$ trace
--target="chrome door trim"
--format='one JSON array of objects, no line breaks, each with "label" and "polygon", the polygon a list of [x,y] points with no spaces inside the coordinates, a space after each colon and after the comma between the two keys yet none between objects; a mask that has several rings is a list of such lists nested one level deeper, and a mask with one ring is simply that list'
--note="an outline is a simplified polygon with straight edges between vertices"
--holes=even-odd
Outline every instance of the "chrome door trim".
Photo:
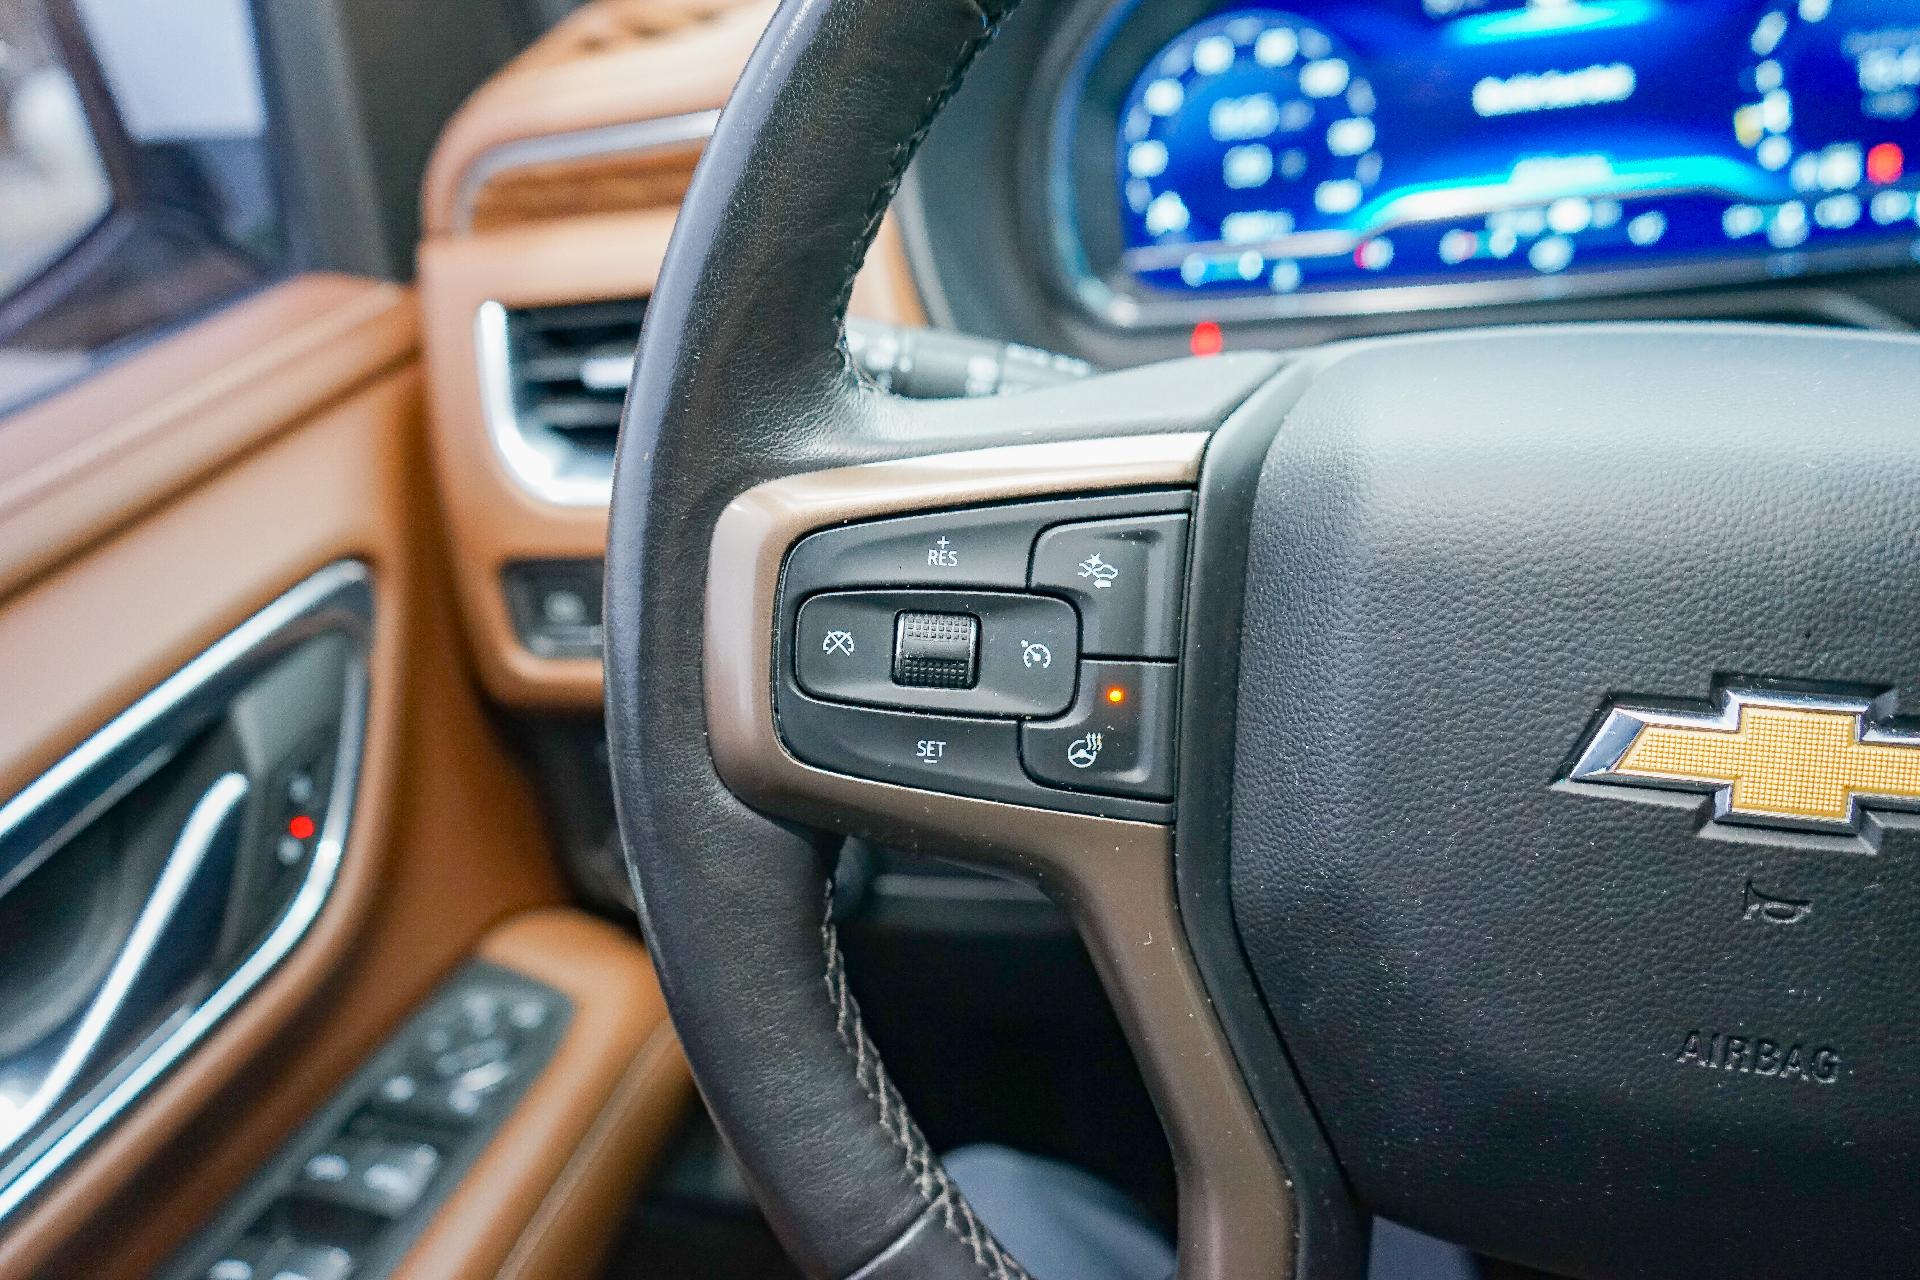
[{"label": "chrome door trim", "polygon": [[255,677],[300,643],[323,633],[343,633],[358,643],[348,670],[339,746],[325,820],[315,839],[306,876],[266,936],[213,991],[162,1028],[156,1041],[140,1050],[0,1167],[0,1225],[6,1222],[128,1111],[247,997],[290,953],[317,919],[337,880],[357,788],[368,701],[367,651],[371,641],[374,600],[370,569],[352,560],[333,563],[281,596],[149,692],[0,807],[0,884],[17,883],[28,864],[37,865],[125,788],[127,776],[147,776],[189,736],[217,718],[229,701]]},{"label": "chrome door trim", "polygon": [[0,1116],[0,1150],[10,1146],[37,1125],[94,1061],[100,1045],[123,1010],[219,836],[231,834],[230,824],[252,787],[244,774],[232,772],[221,775],[194,806],[127,938],[75,1028],[27,1099],[12,1112]]}]

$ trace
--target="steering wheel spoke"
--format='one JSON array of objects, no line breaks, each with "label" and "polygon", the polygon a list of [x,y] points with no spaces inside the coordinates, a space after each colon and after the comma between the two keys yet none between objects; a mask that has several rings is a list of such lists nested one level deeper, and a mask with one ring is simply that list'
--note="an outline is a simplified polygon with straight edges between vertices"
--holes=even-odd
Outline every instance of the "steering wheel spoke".
[{"label": "steering wheel spoke", "polygon": [[[705,605],[705,704],[715,767],[735,795],[768,814],[1025,878],[1065,906],[1082,934],[1136,1052],[1180,1166],[1182,1276],[1254,1276],[1283,1270],[1294,1228],[1288,1184],[1209,1006],[1180,926],[1172,872],[1173,770],[1188,533],[1207,432],[1191,429],[978,448],[809,472],[761,483],[729,503],[713,531]],[[1220,415],[1273,365],[1154,372],[1157,390],[1182,381],[1190,390],[1149,419],[1137,377],[1116,378],[1136,420],[1195,426],[1196,402]],[[1009,402],[990,405],[994,437],[1032,436],[1009,422],[1048,416],[1048,406]],[[935,407],[950,426],[965,407]]]}]

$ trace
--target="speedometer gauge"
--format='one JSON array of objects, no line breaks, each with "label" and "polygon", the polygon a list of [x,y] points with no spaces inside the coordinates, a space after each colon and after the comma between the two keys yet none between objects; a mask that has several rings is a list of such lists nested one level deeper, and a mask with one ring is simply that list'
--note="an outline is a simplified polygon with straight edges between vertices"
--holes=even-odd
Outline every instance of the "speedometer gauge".
[{"label": "speedometer gauge", "polygon": [[1345,227],[1380,181],[1383,167],[1374,118],[1376,94],[1351,51],[1321,26],[1265,9],[1225,12],[1191,28],[1157,52],[1133,86],[1122,108],[1117,160],[1131,236],[1125,264],[1138,276],[1196,288],[1224,282],[1262,285],[1284,293],[1300,287],[1302,256],[1357,250],[1363,265],[1385,266],[1392,254],[1389,240],[1349,244]]},{"label": "speedometer gauge", "polygon": [[1920,0],[1226,0],[1079,0],[1107,14],[1073,66],[1054,127],[1050,177],[1064,293],[1116,324],[1482,303],[1895,265],[1920,260]]},{"label": "speedometer gauge", "polygon": [[1752,57],[1742,73],[1743,100],[1731,120],[1737,141],[1772,179],[1762,198],[1727,206],[1722,226],[1729,241],[1769,244],[1778,249],[1796,248],[1822,232],[1911,224],[1915,210],[1910,158],[1904,145],[1920,106],[1920,14],[1875,0],[1778,0],[1762,9],[1747,38]]}]

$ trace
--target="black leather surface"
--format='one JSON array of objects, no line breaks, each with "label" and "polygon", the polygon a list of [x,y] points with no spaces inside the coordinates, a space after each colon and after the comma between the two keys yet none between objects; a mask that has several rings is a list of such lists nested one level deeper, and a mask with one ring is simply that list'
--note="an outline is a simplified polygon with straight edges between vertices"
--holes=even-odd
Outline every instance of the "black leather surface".
[{"label": "black leather surface", "polygon": [[[882,1125],[851,1063],[826,986],[819,920],[826,867],[816,841],[748,812],[717,782],[706,746],[698,653],[708,542],[719,509],[738,492],[770,476],[871,456],[885,435],[884,402],[857,394],[839,352],[839,321],[850,282],[912,140],[989,24],[969,0],[785,4],[749,63],[689,196],[650,308],[616,471],[607,583],[608,705],[621,823],[648,939],[700,1086],[783,1240],[810,1275],[851,1274],[896,1239],[929,1208],[894,1131]],[[923,1275],[981,1275],[971,1253],[948,1232],[916,1232]]]},{"label": "black leather surface", "polygon": [[[1920,841],[1911,827],[1889,834],[1877,855],[1699,838],[1690,812],[1560,791],[1551,786],[1610,694],[1705,699],[1716,677],[1744,674],[1889,687],[1920,713],[1920,344],[1880,337],[1705,328],[1515,331],[1387,343],[1349,353],[1298,402],[1265,461],[1246,586],[1232,874],[1238,924],[1268,1002],[1360,1196],[1382,1213],[1446,1237],[1573,1276],[1920,1275],[1920,1042],[1911,1031],[1920,960]],[[1676,1060],[1693,1029],[1833,1048],[1845,1064],[1833,1085],[1714,1070]],[[1785,929],[1742,917],[1746,883],[1815,904],[1806,924]]]},{"label": "black leather surface", "polygon": [[855,381],[838,346],[849,284],[914,144],[1003,7],[960,0],[797,0],[782,6],[748,65],[689,191],[649,313],[616,465],[606,585],[607,703],[621,829],[652,955],[702,1091],[783,1241],[810,1275],[844,1277],[884,1254],[883,1274],[930,1277],[1016,1274],[949,1186],[886,1078],[829,963],[831,933],[822,929],[822,888],[829,868],[823,840],[749,811],[718,782],[706,744],[701,683],[701,621],[707,576],[751,569],[707,564],[715,518],[734,495],[767,478],[857,461],[1035,438],[1210,427],[1274,367],[1266,356],[1219,360],[1180,381],[1149,373],[1093,383],[992,404],[910,407]]}]

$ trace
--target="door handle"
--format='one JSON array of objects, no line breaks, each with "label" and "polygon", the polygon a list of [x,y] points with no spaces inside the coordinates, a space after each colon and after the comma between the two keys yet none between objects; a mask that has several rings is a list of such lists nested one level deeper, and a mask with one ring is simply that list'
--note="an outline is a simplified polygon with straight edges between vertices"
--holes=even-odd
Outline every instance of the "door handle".
[{"label": "door handle", "polygon": [[[271,602],[135,701],[0,806],[0,1226],[43,1192],[245,1001],[308,935],[336,884],[347,841],[366,723],[374,592],[367,566],[347,559],[330,564]],[[315,824],[291,857],[275,832]],[[312,802],[291,800],[297,776],[306,777]]]},{"label": "door handle", "polygon": [[246,775],[231,771],[218,777],[191,808],[134,923],[99,984],[68,1031],[0,1066],[0,1151],[5,1151],[71,1095],[129,1029],[166,1012],[182,981],[203,970],[217,941],[241,842],[243,804],[251,788]]}]

